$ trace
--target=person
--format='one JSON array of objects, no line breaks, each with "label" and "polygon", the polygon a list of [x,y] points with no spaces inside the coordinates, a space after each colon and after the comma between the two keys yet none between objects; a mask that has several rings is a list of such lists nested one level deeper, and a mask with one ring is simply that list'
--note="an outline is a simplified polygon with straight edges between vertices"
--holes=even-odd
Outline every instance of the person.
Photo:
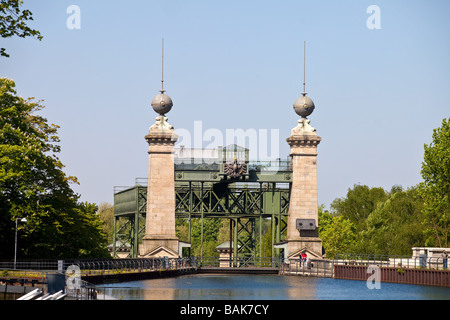
[{"label": "person", "polygon": [[443,269],[445,270],[447,269],[448,259],[448,254],[445,249],[443,252]]},{"label": "person", "polygon": [[307,265],[306,264],[307,255],[304,251],[302,254],[302,258],[303,266]]}]

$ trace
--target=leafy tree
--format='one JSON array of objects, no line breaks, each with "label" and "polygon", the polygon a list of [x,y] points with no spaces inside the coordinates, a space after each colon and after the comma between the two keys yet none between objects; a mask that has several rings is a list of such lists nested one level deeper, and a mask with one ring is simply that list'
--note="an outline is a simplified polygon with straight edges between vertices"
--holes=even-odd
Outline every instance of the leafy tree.
[{"label": "leafy tree", "polygon": [[[28,10],[21,10],[21,5],[23,4],[23,0],[0,0],[0,34],[2,38],[6,38],[16,36],[18,36],[23,38],[28,37],[36,37],[38,40],[42,40],[42,37],[39,31],[33,29],[27,26],[26,23],[29,20],[33,20],[32,13]],[[9,57],[9,54],[5,53],[5,48],[0,48],[0,56]]]},{"label": "leafy tree", "polygon": [[225,242],[230,240],[230,223],[228,219],[221,219],[221,224],[220,228],[218,232],[217,240],[219,244],[221,244]]},{"label": "leafy tree", "polygon": [[398,191],[391,193],[389,199],[382,203],[371,213],[367,219],[367,229],[360,232],[357,238],[361,239],[359,251],[362,253],[396,255],[407,255],[411,254],[411,248],[417,246],[423,246],[424,242],[424,229],[422,209],[423,207],[423,202],[418,192],[417,188],[411,188],[406,191]]},{"label": "leafy tree", "polygon": [[432,141],[429,145],[424,145],[424,159],[422,166],[421,174],[424,181],[420,186],[420,193],[424,200],[424,211],[427,223],[429,224],[428,237],[426,245],[430,245],[444,247],[448,247],[449,243],[450,201],[450,118],[442,120],[442,126],[433,130]]},{"label": "leafy tree", "polygon": [[318,225],[319,231],[319,236],[322,231],[327,228],[330,223],[332,222],[333,214],[326,210],[325,209],[325,205],[323,204],[318,207],[318,221],[319,227]]},{"label": "leafy tree", "polygon": [[213,257],[219,255],[215,247],[219,245],[218,238],[219,230],[222,224],[222,219],[218,218],[211,218],[203,219],[203,247],[202,249],[201,241],[202,237],[201,234],[202,224],[200,218],[193,218],[191,224],[192,237],[191,248],[191,255],[196,256],[201,256],[203,250],[203,257]]},{"label": "leafy tree", "polygon": [[347,219],[355,225],[357,231],[365,229],[364,223],[369,215],[377,206],[380,202],[384,202],[388,197],[387,192],[382,188],[374,187],[376,188],[370,188],[365,185],[354,185],[353,189],[349,189],[345,198],[339,198],[334,200],[330,206],[334,213]]},{"label": "leafy tree", "polygon": [[322,240],[322,244],[325,250],[327,258],[334,259],[338,253],[345,253],[352,252],[355,242],[355,228],[352,222],[342,216],[336,216],[328,212],[323,212],[319,211],[319,236]]},{"label": "leafy tree", "polygon": [[62,164],[56,154],[60,152],[59,140],[57,133],[58,125],[48,124],[48,120],[36,114],[44,107],[31,99],[26,100],[16,95],[14,81],[0,77],[0,242],[0,258],[13,258],[15,223],[16,218],[27,217],[27,224],[20,224],[20,243],[18,257],[25,255],[30,258],[49,258],[103,256],[107,255],[105,237],[101,230],[101,225],[96,214],[97,207],[92,204],[78,202],[79,196],[74,193],[70,186],[71,183],[77,183],[77,179],[64,173]]},{"label": "leafy tree", "polygon": [[114,208],[111,204],[104,202],[99,205],[97,215],[98,213],[99,218],[102,223],[102,230],[107,236],[108,241],[110,244],[113,240],[114,218]]},{"label": "leafy tree", "polygon": [[[404,191],[401,185],[394,185],[388,193],[383,188],[370,188],[366,186],[355,185],[353,189],[349,189],[347,197],[338,199],[333,202],[331,207],[335,210],[332,214],[319,211],[319,230],[328,258],[331,250],[340,253],[346,253],[394,255],[410,255],[412,247],[425,245],[425,239],[424,234],[426,230],[424,221],[423,206],[423,197],[416,186]],[[350,233],[355,234],[352,238]]]},{"label": "leafy tree", "polygon": [[189,232],[188,219],[181,218],[177,218],[175,219],[176,231],[176,235],[177,237],[180,241],[189,242]]},{"label": "leafy tree", "polygon": [[261,243],[262,248],[261,253],[262,257],[272,257],[272,228],[270,227],[263,233],[262,240],[262,245]]}]

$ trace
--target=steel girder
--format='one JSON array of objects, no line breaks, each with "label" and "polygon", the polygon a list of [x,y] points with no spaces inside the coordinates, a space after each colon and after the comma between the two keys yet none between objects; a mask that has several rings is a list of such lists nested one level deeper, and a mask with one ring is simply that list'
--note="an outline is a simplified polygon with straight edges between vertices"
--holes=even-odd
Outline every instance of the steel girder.
[{"label": "steel girder", "polygon": [[[176,218],[183,218],[187,219],[198,218],[204,219],[209,218],[221,218],[230,219],[233,224],[233,242],[239,244],[234,249],[234,257],[261,257],[262,240],[261,227],[263,219],[271,219],[272,237],[272,257],[277,254],[274,244],[283,240],[286,235],[289,201],[289,188],[273,183],[261,182],[256,186],[251,186],[221,183],[190,181],[182,184],[176,184],[175,191],[176,202],[175,211]],[[144,220],[146,209],[146,186],[136,186],[119,192],[115,194],[114,206],[115,210],[114,227],[113,256],[117,257],[121,248],[130,247],[129,257],[138,257],[138,244],[146,232]],[[259,235],[256,234],[256,223],[259,223]]]}]

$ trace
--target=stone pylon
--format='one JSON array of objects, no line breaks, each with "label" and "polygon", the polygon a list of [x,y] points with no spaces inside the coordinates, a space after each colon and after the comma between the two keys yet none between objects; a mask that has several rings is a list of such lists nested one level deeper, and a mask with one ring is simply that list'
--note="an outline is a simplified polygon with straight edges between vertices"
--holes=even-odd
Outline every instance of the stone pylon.
[{"label": "stone pylon", "polygon": [[173,157],[174,145],[178,138],[174,132],[174,128],[167,121],[167,117],[161,115],[156,118],[156,123],[150,127],[149,133],[145,137],[149,147],[148,151],[149,157],[146,218],[146,231],[143,240],[140,252],[141,256],[173,256],[178,255],[178,240],[175,229],[175,213],[174,162]]},{"label": "stone pylon", "polygon": [[288,225],[287,230],[288,252],[287,256],[294,254],[300,250],[305,249],[314,254],[315,257],[322,257],[322,242],[318,235],[318,201],[317,178],[317,146],[322,139],[317,134],[315,129],[309,125],[310,121],[306,117],[302,117],[298,122],[298,126],[291,130],[291,136],[286,139],[290,147],[290,154],[292,162],[293,177],[290,197]]}]

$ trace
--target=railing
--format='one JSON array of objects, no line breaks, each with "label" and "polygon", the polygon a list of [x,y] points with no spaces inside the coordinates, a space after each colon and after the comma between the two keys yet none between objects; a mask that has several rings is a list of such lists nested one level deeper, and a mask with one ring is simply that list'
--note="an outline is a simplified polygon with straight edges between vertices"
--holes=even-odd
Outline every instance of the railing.
[{"label": "railing", "polygon": [[17,260],[15,266],[13,261],[0,261],[0,269],[13,270],[39,270],[44,271],[57,270],[61,269],[61,260],[39,260],[27,261],[23,261]]},{"label": "railing", "polygon": [[83,275],[89,275],[129,273],[146,272],[160,270],[181,270],[193,268],[197,267],[195,259],[187,258],[168,258],[162,257],[160,258],[148,258],[126,259],[89,260],[87,261],[74,261],[70,264],[77,265],[80,269]]},{"label": "railing", "polygon": [[77,288],[72,288],[66,287],[66,292],[68,297],[75,300],[97,300],[97,295],[99,291],[99,289],[95,286],[83,280],[80,280],[80,286]]},{"label": "railing", "polygon": [[196,259],[199,267],[224,267],[247,268],[279,268],[282,264],[281,258],[261,257],[247,257],[242,257],[233,258],[207,257],[197,257]]},{"label": "railing", "polygon": [[19,284],[23,286],[26,285],[30,285],[33,287],[36,285],[47,284],[47,278],[48,271],[30,270],[16,270],[0,269],[0,283],[3,283],[7,285],[12,285]]},{"label": "railing", "polygon": [[[215,171],[219,170],[219,164],[216,159],[191,159],[186,161],[186,159],[175,159],[174,165],[176,170],[198,170]],[[251,171],[263,172],[266,171],[292,171],[292,164],[290,160],[268,160],[266,161],[261,160],[257,161],[252,161],[248,162],[248,172]]]},{"label": "railing", "polygon": [[94,274],[104,272],[109,273],[132,272],[139,272],[145,270],[158,270],[163,269],[170,270],[192,268],[196,268],[196,262],[195,258],[168,258],[163,257],[159,258],[148,258],[126,259],[76,259],[56,260],[16,261],[16,269],[14,269],[14,263],[11,261],[0,261],[0,274],[2,269],[9,270],[23,270],[55,271],[64,272],[71,265],[77,265],[81,270],[82,274]]},{"label": "railing", "polygon": [[354,265],[373,265],[389,267],[416,268],[440,270],[446,269],[443,258],[441,257],[428,257],[425,255],[416,256],[412,257],[408,256],[392,255],[382,255],[360,254],[338,254],[334,262],[335,264]]},{"label": "railing", "polygon": [[175,170],[191,170],[214,171],[218,171],[219,165],[216,163],[208,163],[204,162],[196,163],[179,163],[175,162],[174,166]]},{"label": "railing", "polygon": [[335,265],[358,266],[362,266],[367,267],[371,265],[375,265],[379,267],[393,268],[394,267],[400,272],[405,269],[439,270],[443,270],[447,269],[443,263],[443,258],[439,257],[425,257],[427,256],[413,257],[380,255],[352,254],[340,254],[333,260],[320,259],[322,260],[311,259],[307,261],[301,261],[298,259],[286,259],[280,269],[280,274],[289,275],[303,275],[327,277],[334,277]]},{"label": "railing", "polygon": [[334,267],[334,260],[316,259],[301,260],[297,259],[285,259],[284,263],[281,266],[280,270],[280,274],[287,275],[303,275],[323,277],[333,277]]},{"label": "railing", "polygon": [[259,172],[270,171],[292,171],[292,163],[290,160],[284,161],[286,160],[271,160],[267,161],[250,161],[248,165],[249,171],[255,171]]}]

